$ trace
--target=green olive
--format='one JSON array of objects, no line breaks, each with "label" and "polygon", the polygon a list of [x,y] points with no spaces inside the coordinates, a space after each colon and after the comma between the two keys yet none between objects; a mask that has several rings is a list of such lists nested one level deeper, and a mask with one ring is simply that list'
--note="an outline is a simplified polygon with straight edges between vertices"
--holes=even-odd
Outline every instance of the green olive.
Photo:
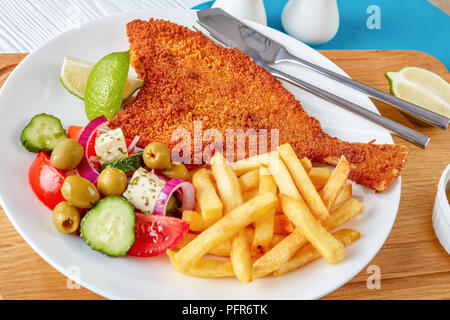
[{"label": "green olive", "polygon": [[143,160],[146,166],[152,169],[165,169],[169,166],[171,159],[170,151],[168,147],[160,142],[154,142],[147,145],[144,150],[143,155]]},{"label": "green olive", "polygon": [[122,171],[118,169],[110,167],[103,170],[100,175],[97,182],[97,187],[101,194],[105,196],[118,196],[122,195],[125,191],[127,187],[127,183],[128,183],[126,174]]},{"label": "green olive", "polygon": [[180,203],[174,193],[169,199],[166,209],[166,215],[178,218],[181,218],[181,213],[179,209],[180,205]]},{"label": "green olive", "polygon": [[100,197],[99,193],[96,187],[88,180],[82,177],[73,175],[75,176],[68,176],[65,180],[62,186],[61,190],[62,194],[66,201],[75,206],[81,208],[91,208],[99,201]]},{"label": "green olive", "polygon": [[69,170],[73,169],[78,166],[82,159],[83,155],[83,147],[79,143],[72,139],[64,139],[57,144],[51,154],[50,160],[53,166],[61,170]]},{"label": "green olive", "polygon": [[59,231],[65,233],[72,233],[78,230],[80,222],[80,213],[76,207],[65,201],[63,201],[56,205],[53,211],[52,218],[54,224]]},{"label": "green olive", "polygon": [[189,181],[191,177],[190,173],[184,164],[175,162],[171,162],[168,168],[163,171],[163,174],[172,179],[176,178],[180,178]]}]

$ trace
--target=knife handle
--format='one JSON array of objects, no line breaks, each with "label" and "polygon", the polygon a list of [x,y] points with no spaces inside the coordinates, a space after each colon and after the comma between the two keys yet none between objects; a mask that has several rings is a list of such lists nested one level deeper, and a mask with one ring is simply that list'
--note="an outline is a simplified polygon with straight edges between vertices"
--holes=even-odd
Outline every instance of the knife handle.
[{"label": "knife handle", "polygon": [[373,98],[388,104],[404,112],[440,128],[444,130],[448,128],[450,122],[450,118],[431,111],[409,102],[359,82],[347,77],[334,72],[291,54],[283,47],[279,52],[274,62],[279,62],[286,61],[299,63],[308,67],[330,78],[366,94]]},{"label": "knife handle", "polygon": [[349,111],[359,115],[364,118],[375,123],[380,126],[391,131],[393,133],[425,149],[430,140],[429,137],[412,129],[364,108],[349,101],[299,79],[289,75],[279,70],[273,68],[265,64],[259,64],[268,72],[277,77],[299,86],[309,91],[322,98],[338,105]]}]

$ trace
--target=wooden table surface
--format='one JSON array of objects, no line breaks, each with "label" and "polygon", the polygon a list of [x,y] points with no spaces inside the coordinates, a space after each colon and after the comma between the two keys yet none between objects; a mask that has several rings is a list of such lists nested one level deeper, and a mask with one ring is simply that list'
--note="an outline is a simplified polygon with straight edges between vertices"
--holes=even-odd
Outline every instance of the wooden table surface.
[{"label": "wooden table surface", "polygon": [[[368,266],[376,265],[381,271],[380,289],[369,289],[367,285],[368,278],[372,275],[367,269],[363,270],[349,282],[323,299],[450,299],[450,257],[441,246],[436,238],[432,224],[432,212],[438,180],[444,169],[450,161],[450,152],[449,133],[436,128],[419,127],[411,124],[396,110],[382,103],[374,102],[383,115],[418,130],[431,137],[431,142],[426,152],[405,141],[394,137],[395,142],[406,145],[411,152],[402,177],[402,192],[400,206],[397,218],[389,237],[380,251]],[[86,289],[67,289],[67,279],[33,251],[16,231],[0,207],[0,299],[101,299],[102,297]],[[417,66],[426,68],[439,74],[449,82],[450,76],[448,70],[435,58],[419,51],[372,51],[322,51],[323,54],[335,62],[353,78],[366,83],[387,92],[389,88],[383,73],[388,70],[397,70],[405,66]],[[0,87],[10,71],[24,58],[25,54],[0,54]]]}]

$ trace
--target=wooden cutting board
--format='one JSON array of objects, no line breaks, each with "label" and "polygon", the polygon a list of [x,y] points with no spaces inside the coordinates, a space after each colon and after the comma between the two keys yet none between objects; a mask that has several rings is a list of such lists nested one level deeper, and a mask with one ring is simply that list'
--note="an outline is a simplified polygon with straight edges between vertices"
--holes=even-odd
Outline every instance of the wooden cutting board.
[{"label": "wooden cutting board", "polygon": [[[421,127],[411,124],[396,110],[382,103],[374,102],[383,115],[403,124],[407,125],[431,137],[431,142],[426,152],[399,138],[394,137],[395,142],[407,146],[411,152],[402,177],[402,192],[399,212],[393,228],[385,244],[368,266],[378,266],[381,273],[380,289],[369,289],[367,283],[372,269],[364,269],[348,283],[329,295],[324,299],[450,299],[450,257],[441,246],[436,238],[432,224],[432,212],[438,180],[442,172],[450,161],[450,134],[437,128]],[[0,207],[0,299],[102,299],[98,295],[86,289],[67,289],[67,280],[63,275],[53,268],[31,249],[13,227]],[[445,66],[432,56],[416,51],[381,51],[371,50],[369,51],[322,51],[322,53],[337,64],[353,78],[382,90],[388,92],[388,81],[383,77],[386,70],[397,70],[405,66],[416,66],[429,69],[450,82],[450,75]],[[26,54],[2,54],[0,58],[0,86],[18,63],[24,58]]]}]

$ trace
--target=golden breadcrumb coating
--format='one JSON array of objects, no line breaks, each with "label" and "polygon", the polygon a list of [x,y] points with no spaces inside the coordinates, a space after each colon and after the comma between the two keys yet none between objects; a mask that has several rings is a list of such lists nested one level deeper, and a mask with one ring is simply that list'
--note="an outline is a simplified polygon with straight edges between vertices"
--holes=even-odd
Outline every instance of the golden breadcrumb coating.
[{"label": "golden breadcrumb coating", "polygon": [[[127,33],[129,38],[131,53],[131,63],[144,83],[134,102],[124,108],[111,123],[112,128],[122,127],[125,136],[132,138],[136,135],[140,136],[139,146],[143,147],[150,142],[159,141],[173,148],[179,141],[171,141],[172,133],[179,128],[187,128],[192,134],[194,129],[194,121],[202,121],[203,131],[212,128],[217,129],[225,136],[226,129],[279,129],[279,144],[290,142],[299,157],[307,157],[314,161],[332,165],[336,165],[341,155],[345,155],[351,165],[350,179],[380,192],[388,188],[401,173],[406,161],[408,148],[398,145],[385,145],[357,143],[349,143],[330,136],[322,131],[319,121],[307,115],[293,95],[274,77],[256,64],[246,55],[237,49],[227,49],[214,43],[201,33],[167,21],[150,19],[150,21],[134,20],[127,25]],[[203,141],[203,148],[208,145],[210,141]]]}]

